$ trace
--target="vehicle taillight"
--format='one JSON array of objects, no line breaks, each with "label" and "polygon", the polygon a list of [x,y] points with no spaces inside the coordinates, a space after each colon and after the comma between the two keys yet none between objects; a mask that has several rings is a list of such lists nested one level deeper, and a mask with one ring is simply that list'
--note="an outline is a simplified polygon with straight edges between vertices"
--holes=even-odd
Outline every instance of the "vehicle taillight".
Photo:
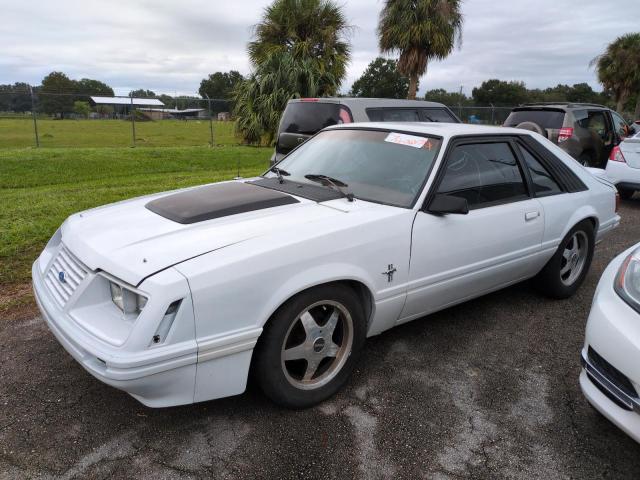
[{"label": "vehicle taillight", "polygon": [[620,196],[618,192],[616,190],[615,199],[615,213],[617,213],[619,209],[620,201]]},{"label": "vehicle taillight", "polygon": [[573,131],[574,129],[570,127],[562,127],[564,128],[560,128],[559,132],[558,141],[559,143],[567,140],[573,136]]},{"label": "vehicle taillight", "polygon": [[615,146],[612,150],[609,159],[611,161],[621,162],[626,163],[625,157],[624,156],[619,146]]},{"label": "vehicle taillight", "polygon": [[352,123],[353,121],[352,117],[349,110],[345,107],[340,106],[339,117],[339,123],[345,124],[346,123]]}]

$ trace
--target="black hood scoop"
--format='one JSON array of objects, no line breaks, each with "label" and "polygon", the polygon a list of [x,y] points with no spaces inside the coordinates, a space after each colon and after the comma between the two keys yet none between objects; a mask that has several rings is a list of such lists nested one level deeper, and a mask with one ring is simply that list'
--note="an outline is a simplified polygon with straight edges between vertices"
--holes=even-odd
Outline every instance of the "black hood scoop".
[{"label": "black hood scoop", "polygon": [[205,186],[170,195],[151,201],[145,205],[147,209],[161,216],[181,224],[190,224],[222,217],[300,202],[290,195],[265,188],[241,182],[231,182]]}]

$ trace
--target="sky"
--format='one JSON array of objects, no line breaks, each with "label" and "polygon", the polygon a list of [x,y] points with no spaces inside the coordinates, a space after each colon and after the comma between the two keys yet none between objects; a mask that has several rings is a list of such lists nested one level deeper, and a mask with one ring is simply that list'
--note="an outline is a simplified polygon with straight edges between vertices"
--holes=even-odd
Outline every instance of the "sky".
[{"label": "sky", "polygon": [[[160,93],[185,95],[196,93],[201,79],[216,71],[238,70],[245,75],[251,71],[246,52],[246,45],[268,2],[264,0],[48,0],[0,0],[0,84],[21,81],[36,85],[52,70],[62,71],[75,79],[87,77],[103,81],[113,87],[117,94],[127,94],[131,89],[144,88]],[[473,87],[490,78],[524,81],[530,89],[585,82],[600,91],[594,71],[588,65],[590,60],[603,51],[607,44],[621,34],[640,30],[640,8],[631,7],[635,0],[615,4],[606,0],[468,0],[463,3],[464,24],[462,44],[444,61],[431,63],[420,82],[420,92],[438,87],[457,92],[461,87],[469,96]],[[352,47],[352,58],[341,90],[346,93],[353,82],[379,53],[376,34],[378,16],[383,4],[383,0],[338,0],[353,28],[349,37]]]}]

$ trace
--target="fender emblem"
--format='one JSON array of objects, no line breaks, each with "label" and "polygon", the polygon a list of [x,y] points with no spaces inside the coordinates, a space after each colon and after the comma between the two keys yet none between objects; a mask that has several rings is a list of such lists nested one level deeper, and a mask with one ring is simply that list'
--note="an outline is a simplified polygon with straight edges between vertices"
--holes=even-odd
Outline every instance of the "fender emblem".
[{"label": "fender emblem", "polygon": [[66,274],[64,271],[60,271],[59,273],[58,271],[58,278],[61,283],[66,283]]},{"label": "fender emblem", "polygon": [[393,276],[394,274],[397,270],[394,266],[393,264],[389,264],[388,267],[387,271],[381,273],[382,275],[386,275],[389,283],[393,281]]}]

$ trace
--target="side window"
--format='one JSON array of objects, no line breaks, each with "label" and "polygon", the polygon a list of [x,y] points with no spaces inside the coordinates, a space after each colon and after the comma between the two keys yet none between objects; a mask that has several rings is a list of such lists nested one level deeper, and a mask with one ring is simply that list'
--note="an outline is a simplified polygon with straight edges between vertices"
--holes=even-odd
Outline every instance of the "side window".
[{"label": "side window", "polygon": [[406,109],[380,108],[378,109],[367,109],[366,111],[370,121],[375,122],[415,122],[420,121],[417,109]]},{"label": "side window", "polygon": [[627,122],[619,115],[615,112],[611,112],[615,131],[620,138],[625,138],[628,134],[629,131]]},{"label": "side window", "polygon": [[444,175],[437,191],[438,193],[461,197],[466,199],[470,209],[521,200],[528,198],[527,190],[515,156],[509,144],[505,142],[491,143],[467,144],[454,147],[448,158]]},{"label": "side window", "polygon": [[547,196],[562,193],[562,189],[553,178],[549,172],[525,147],[521,146],[520,149],[529,172],[533,185],[534,192],[538,197],[543,196]]},{"label": "side window", "polygon": [[433,122],[458,123],[450,113],[444,109],[439,109],[435,108],[433,109],[421,109],[420,111],[421,121]]},{"label": "side window", "polygon": [[578,125],[583,128],[589,128],[588,123],[589,125],[589,112],[586,110],[577,110],[572,112]]},{"label": "side window", "polygon": [[606,139],[608,133],[607,122],[603,111],[588,111],[588,117],[586,121],[586,128],[587,128],[595,133],[603,139]]}]

